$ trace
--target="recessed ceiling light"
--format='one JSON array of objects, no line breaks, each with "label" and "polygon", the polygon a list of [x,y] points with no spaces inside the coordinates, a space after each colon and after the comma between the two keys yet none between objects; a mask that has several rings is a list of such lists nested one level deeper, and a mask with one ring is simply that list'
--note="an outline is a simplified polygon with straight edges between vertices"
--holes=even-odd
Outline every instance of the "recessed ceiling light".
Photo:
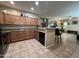
[{"label": "recessed ceiling light", "polygon": [[13,5],[16,4],[12,1],[9,2]]},{"label": "recessed ceiling light", "polygon": [[33,6],[32,8],[31,6],[31,10],[34,10]]},{"label": "recessed ceiling light", "polygon": [[36,6],[40,4],[39,3],[37,0],[35,3]]}]

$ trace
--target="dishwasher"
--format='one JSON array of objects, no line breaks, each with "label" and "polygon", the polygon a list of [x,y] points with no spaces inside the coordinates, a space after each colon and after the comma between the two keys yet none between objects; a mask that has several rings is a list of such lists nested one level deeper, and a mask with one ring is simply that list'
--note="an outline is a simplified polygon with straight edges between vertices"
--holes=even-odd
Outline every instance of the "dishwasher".
[{"label": "dishwasher", "polygon": [[39,32],[39,41],[44,47],[45,45],[45,33],[41,32]]}]

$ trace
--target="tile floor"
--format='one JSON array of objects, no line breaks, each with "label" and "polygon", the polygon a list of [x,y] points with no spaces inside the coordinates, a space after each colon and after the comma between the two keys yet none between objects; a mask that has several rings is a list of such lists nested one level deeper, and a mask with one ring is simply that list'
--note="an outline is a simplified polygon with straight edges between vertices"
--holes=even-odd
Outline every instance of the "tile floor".
[{"label": "tile floor", "polygon": [[79,43],[76,39],[76,36],[72,34],[63,33],[62,36],[62,38],[63,40],[61,45],[58,45],[54,44],[56,45],[49,48],[47,48],[40,44],[37,40],[33,39],[22,41],[17,42],[13,43],[10,44],[8,49],[4,57],[7,58],[71,58],[69,57],[74,58],[78,58],[79,56]]}]

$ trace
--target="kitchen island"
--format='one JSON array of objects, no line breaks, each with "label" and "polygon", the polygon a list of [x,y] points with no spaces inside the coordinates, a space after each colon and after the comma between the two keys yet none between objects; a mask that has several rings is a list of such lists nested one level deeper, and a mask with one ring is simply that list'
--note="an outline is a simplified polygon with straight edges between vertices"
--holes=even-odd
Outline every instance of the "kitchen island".
[{"label": "kitchen island", "polygon": [[[42,40],[42,42],[41,42],[44,46],[49,47],[53,46],[54,45],[55,35],[55,28],[45,28],[43,29],[44,28],[38,29],[35,30],[39,32],[39,41]],[[42,35],[43,37],[40,39],[40,38]],[[41,33],[41,34],[40,35],[40,33]]]}]

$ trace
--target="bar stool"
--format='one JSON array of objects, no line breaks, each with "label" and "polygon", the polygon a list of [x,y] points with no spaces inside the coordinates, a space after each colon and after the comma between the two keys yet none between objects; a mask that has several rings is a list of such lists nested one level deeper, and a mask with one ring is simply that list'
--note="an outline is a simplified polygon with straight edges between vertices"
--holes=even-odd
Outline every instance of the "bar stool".
[{"label": "bar stool", "polygon": [[61,43],[62,42],[61,33],[58,27],[57,29],[56,27],[55,32],[55,43]]}]

